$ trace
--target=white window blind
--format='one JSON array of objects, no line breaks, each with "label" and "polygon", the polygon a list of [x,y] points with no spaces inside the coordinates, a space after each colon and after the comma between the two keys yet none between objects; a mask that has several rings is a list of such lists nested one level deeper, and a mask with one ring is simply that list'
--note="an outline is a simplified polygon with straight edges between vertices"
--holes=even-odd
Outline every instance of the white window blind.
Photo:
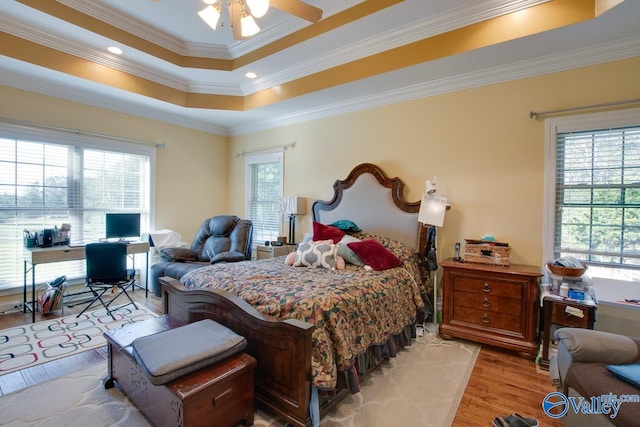
[{"label": "white window blind", "polygon": [[280,232],[281,223],[280,200],[282,196],[283,176],[283,157],[281,153],[266,155],[252,156],[246,157],[247,192],[247,214],[253,225],[253,244],[259,244],[276,239]]},{"label": "white window blind", "polygon": [[613,268],[640,269],[640,126],[557,133],[556,150],[556,188],[554,257],[569,255],[574,256],[590,265]]},{"label": "white window blind", "polygon": [[[143,230],[148,229],[150,199],[150,147],[139,150],[126,150],[126,145],[111,143],[109,149],[95,146],[101,144],[89,143],[83,144],[71,138],[65,143],[65,137],[54,135],[51,143],[45,135],[33,132],[40,141],[6,137],[6,130],[0,138],[0,289],[23,284],[23,260],[24,230],[35,232],[67,223],[71,224],[71,241],[97,241],[105,236],[105,212],[132,212],[141,213]],[[36,269],[36,283],[43,283],[63,274],[70,278],[79,278],[85,275],[85,261],[40,264]]]}]

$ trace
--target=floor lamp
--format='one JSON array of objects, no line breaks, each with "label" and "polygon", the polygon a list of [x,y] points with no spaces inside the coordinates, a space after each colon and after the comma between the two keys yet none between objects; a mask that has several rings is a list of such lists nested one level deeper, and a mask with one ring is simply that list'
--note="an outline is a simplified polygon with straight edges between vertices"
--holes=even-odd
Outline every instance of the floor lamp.
[{"label": "floor lamp", "polygon": [[437,227],[442,227],[446,211],[449,206],[446,198],[436,194],[436,185],[430,181],[426,181],[426,190],[422,197],[418,218],[418,222],[422,223],[425,227],[429,227],[428,233],[428,237],[424,251],[427,272],[434,271],[433,290],[433,299],[432,303],[433,313],[433,322],[437,323],[438,310],[437,305],[437,259],[435,241],[436,243],[436,233]]},{"label": "floor lamp", "polygon": [[285,214],[288,215],[289,223],[289,237],[288,244],[293,245],[295,244],[295,217],[298,215],[302,215],[306,214],[306,198],[300,197],[294,196],[296,197],[289,197],[285,198],[286,201]]}]

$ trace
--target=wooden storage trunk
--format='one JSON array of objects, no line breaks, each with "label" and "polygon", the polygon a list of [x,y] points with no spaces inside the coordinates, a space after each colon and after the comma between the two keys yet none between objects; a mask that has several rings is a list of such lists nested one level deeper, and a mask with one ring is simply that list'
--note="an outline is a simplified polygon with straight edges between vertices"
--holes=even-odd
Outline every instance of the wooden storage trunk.
[{"label": "wooden storage trunk", "polygon": [[136,338],[181,326],[182,323],[168,316],[128,325],[118,330],[112,330],[105,333],[108,346],[108,374],[105,380],[105,388],[113,387],[114,383],[130,398],[153,425],[157,427],[203,427],[207,426],[234,427],[241,423],[247,426],[253,425],[254,413],[254,369],[257,361],[247,354],[239,353],[207,367],[169,382],[163,385],[153,385],[137,363],[131,352],[130,343]]},{"label": "wooden storage trunk", "polygon": [[479,240],[465,239],[466,243],[464,256],[465,262],[506,266],[510,266],[510,248],[508,243],[494,242],[490,242]]}]

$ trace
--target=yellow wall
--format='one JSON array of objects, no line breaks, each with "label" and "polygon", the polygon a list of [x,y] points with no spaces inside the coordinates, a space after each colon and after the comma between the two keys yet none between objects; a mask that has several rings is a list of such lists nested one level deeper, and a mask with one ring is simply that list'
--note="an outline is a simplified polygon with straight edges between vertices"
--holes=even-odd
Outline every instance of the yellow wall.
[{"label": "yellow wall", "polygon": [[[512,246],[512,262],[542,265],[542,235],[545,133],[544,121],[529,120],[529,112],[640,98],[640,56],[632,59],[467,90],[279,128],[231,138],[229,153],[229,209],[235,212],[243,212],[244,163],[235,153],[297,142],[295,147],[285,152],[285,172],[284,195],[328,200],[332,195],[332,184],[337,179],[344,179],[353,167],[364,162],[378,163],[390,176],[400,176],[407,185],[407,198],[412,201],[419,200],[426,180],[437,176],[439,194],[447,195],[452,206],[438,235],[440,259],[451,256],[455,242],[490,234]],[[300,218],[296,230],[299,237],[311,228],[311,214]]]},{"label": "yellow wall", "polygon": [[200,223],[207,217],[227,212],[227,157],[227,138],[216,135],[129,115],[7,87],[0,86],[0,117],[117,136],[162,144],[166,144],[165,148],[157,148],[156,160],[155,229],[173,229],[181,234],[184,241],[191,242]]},{"label": "yellow wall", "polygon": [[[201,221],[208,216],[225,213],[244,215],[244,160],[235,153],[296,142],[295,147],[285,152],[285,195],[305,196],[310,200],[331,198],[333,181],[345,177],[354,166],[363,162],[377,163],[391,176],[399,176],[406,182],[408,200],[418,200],[426,180],[437,176],[439,192],[449,197],[452,206],[439,233],[440,258],[451,256],[455,242],[489,233],[512,246],[513,262],[541,265],[543,191],[544,177],[544,122],[529,119],[529,112],[636,98],[640,98],[640,57],[632,59],[467,90],[230,138],[6,87],[0,87],[0,117],[10,118],[167,144],[157,150],[156,203],[156,228],[170,228],[182,234],[183,240],[190,242]],[[298,237],[311,229],[311,214],[299,218],[297,229]]]}]

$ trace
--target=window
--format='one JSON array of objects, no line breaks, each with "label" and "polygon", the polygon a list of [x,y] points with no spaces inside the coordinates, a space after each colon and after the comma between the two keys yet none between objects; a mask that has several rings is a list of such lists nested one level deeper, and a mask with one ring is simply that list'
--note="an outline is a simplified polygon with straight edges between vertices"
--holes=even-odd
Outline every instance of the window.
[{"label": "window", "polygon": [[547,214],[546,235],[554,237],[545,242],[545,260],[569,255],[577,258],[589,265],[591,276],[625,280],[640,280],[640,109],[625,112],[592,114],[574,118],[548,120],[548,147],[547,174],[554,177],[548,180]]},{"label": "window", "polygon": [[280,232],[281,222],[280,202],[283,192],[283,153],[277,153],[246,157],[246,210],[248,217],[253,222],[253,244],[258,244],[276,239]]},{"label": "window", "polygon": [[[67,136],[59,132],[15,129],[8,125],[1,125],[0,133],[0,289],[21,286],[23,282],[23,248],[25,231],[33,233],[49,228],[60,227],[64,223],[71,225],[70,237],[71,241],[95,241],[105,237],[105,212],[131,212],[140,213],[142,217],[142,229],[148,230],[150,198],[150,162],[153,157],[153,148],[101,141],[94,137]],[[36,269],[36,283],[47,282],[62,274],[71,279],[84,277],[84,261],[41,264]]]}]

